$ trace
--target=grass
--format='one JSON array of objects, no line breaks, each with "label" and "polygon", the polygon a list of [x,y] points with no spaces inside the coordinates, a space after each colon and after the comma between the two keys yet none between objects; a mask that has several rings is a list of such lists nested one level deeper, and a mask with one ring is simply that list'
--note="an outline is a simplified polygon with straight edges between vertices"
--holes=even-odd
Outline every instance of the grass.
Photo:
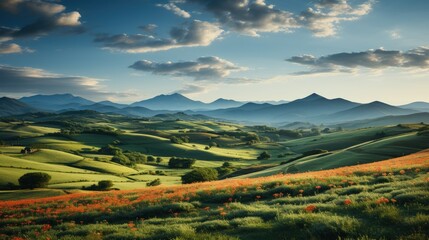
[{"label": "grass", "polygon": [[218,239],[400,239],[427,239],[429,235],[429,179],[427,173],[429,169],[429,150],[407,156],[379,162],[314,172],[282,175],[251,179],[237,179],[177,186],[163,186],[147,188],[139,190],[115,191],[98,193],[79,193],[45,198],[0,202],[0,239],[9,239],[16,237],[31,239]]}]

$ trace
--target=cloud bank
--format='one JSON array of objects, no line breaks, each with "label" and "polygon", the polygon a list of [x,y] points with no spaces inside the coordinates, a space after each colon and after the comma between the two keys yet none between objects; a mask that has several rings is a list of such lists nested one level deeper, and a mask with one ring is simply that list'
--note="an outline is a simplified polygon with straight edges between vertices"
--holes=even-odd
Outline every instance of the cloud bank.
[{"label": "cloud bank", "polygon": [[429,48],[422,46],[404,52],[396,50],[386,50],[382,48],[373,50],[369,50],[361,52],[353,52],[349,53],[345,52],[319,57],[309,55],[295,56],[285,60],[287,61],[310,67],[311,70],[300,74],[305,74],[317,72],[332,72],[345,71],[358,68],[383,69],[391,67],[400,68],[410,68],[429,69]]},{"label": "cloud bank", "polygon": [[159,75],[164,75],[178,77],[190,77],[197,81],[206,80],[210,80],[215,79],[220,81],[224,78],[228,77],[233,71],[241,71],[245,69],[241,67],[237,66],[233,63],[221,58],[214,56],[208,57],[201,57],[194,61],[170,62],[160,63],[152,62],[148,60],[144,60],[138,61],[129,67],[136,70],[148,72]]},{"label": "cloud bank", "polygon": [[270,32],[288,32],[300,28],[306,28],[313,32],[314,36],[319,37],[326,37],[335,35],[339,24],[343,21],[351,21],[356,20],[370,12],[374,3],[372,0],[367,1],[355,6],[348,3],[348,0],[321,0],[315,1],[311,7],[300,13],[294,13],[290,11],[279,9],[272,5],[266,3],[265,0],[253,0],[255,1],[243,0],[220,1],[214,0],[187,0],[187,2],[199,4],[208,12],[213,13],[217,20],[223,25],[234,31],[251,36],[259,36],[259,33]]},{"label": "cloud bank", "polygon": [[23,51],[21,47],[15,43],[11,43],[5,44],[4,42],[12,41],[18,38],[39,37],[47,34],[58,29],[73,28],[77,27],[81,25],[80,18],[81,16],[79,12],[75,11],[69,12],[65,12],[65,6],[55,3],[38,0],[3,0],[0,3],[0,12],[5,11],[14,15],[27,17],[36,19],[35,21],[23,26],[24,27],[15,28],[3,26],[0,27],[0,44],[3,44],[0,48],[9,50],[0,51],[0,54],[11,53],[18,53]]},{"label": "cloud bank", "polygon": [[71,76],[53,73],[47,71],[42,69],[27,67],[19,67],[4,65],[0,65],[0,92],[6,94],[45,94],[68,93],[76,94],[82,96],[88,96],[92,98],[96,98],[117,97],[121,98],[125,97],[129,97],[129,95],[125,93],[115,93],[103,91],[103,87],[100,83],[100,79],[82,76]]},{"label": "cloud bank", "polygon": [[153,35],[137,34],[132,35],[122,34],[113,35],[105,34],[101,34],[97,35],[94,41],[103,45],[103,48],[116,51],[121,51],[129,53],[141,53],[158,51],[167,50],[175,48],[186,47],[207,46],[209,45],[220,36],[223,31],[217,24],[202,21],[195,20],[182,27],[175,27],[170,30],[170,38],[160,38]]}]

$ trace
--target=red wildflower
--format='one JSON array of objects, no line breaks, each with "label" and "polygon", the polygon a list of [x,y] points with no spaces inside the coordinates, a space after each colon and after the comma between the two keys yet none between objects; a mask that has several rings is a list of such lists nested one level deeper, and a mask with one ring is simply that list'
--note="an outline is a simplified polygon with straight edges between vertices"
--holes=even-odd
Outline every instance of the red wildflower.
[{"label": "red wildflower", "polygon": [[351,203],[353,202],[349,199],[345,199],[347,200],[344,200],[344,204],[347,205],[353,204]]},{"label": "red wildflower", "polygon": [[305,209],[306,212],[311,213],[315,211],[316,207],[315,205],[308,205]]}]

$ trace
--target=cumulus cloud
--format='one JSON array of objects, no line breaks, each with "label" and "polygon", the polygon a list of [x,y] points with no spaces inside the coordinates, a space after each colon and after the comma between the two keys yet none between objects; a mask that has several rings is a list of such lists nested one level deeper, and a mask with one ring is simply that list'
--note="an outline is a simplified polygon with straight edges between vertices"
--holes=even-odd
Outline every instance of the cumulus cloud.
[{"label": "cumulus cloud", "polygon": [[206,0],[186,0],[189,2],[200,4],[207,11],[213,13],[220,23],[228,27],[234,31],[253,36],[259,36],[259,33],[270,32],[288,32],[294,29],[301,28],[306,28],[313,32],[315,36],[320,37],[332,36],[336,33],[338,24],[343,21],[349,21],[356,20],[360,17],[369,13],[372,8],[373,2],[372,0],[367,1],[357,6],[353,6],[346,0],[321,0],[315,1],[311,7],[300,13],[294,13],[290,11],[279,9],[272,5],[266,3],[265,0],[234,0],[228,1]]},{"label": "cumulus cloud", "polygon": [[319,37],[326,37],[335,35],[337,31],[338,25],[341,21],[354,21],[367,14],[371,11],[374,1],[371,0],[356,6],[350,5],[347,0],[320,0],[315,4],[313,8],[309,8],[301,13],[297,19],[300,24],[308,29],[313,32],[314,36]]},{"label": "cumulus cloud", "polygon": [[250,2],[246,0],[220,1],[210,0],[188,0],[188,2],[197,3],[203,6],[205,10],[214,14],[218,21],[233,30],[247,35],[258,36],[260,32],[286,32],[291,30],[291,29],[299,27],[298,23],[291,12],[275,9],[273,5],[267,5],[264,0],[259,0]]},{"label": "cumulus cloud", "polygon": [[295,56],[288,59],[286,61],[310,67],[312,69],[306,72],[302,72],[302,74],[308,74],[314,72],[329,72],[346,71],[358,68],[381,69],[392,67],[403,68],[408,68],[429,69],[429,48],[422,46],[408,51],[386,50],[382,48],[373,50],[369,50],[361,52],[353,52],[349,53],[345,52],[319,57],[309,55]]},{"label": "cumulus cloud", "polygon": [[172,12],[176,15],[185,18],[189,18],[192,16],[188,12],[178,7],[175,3],[171,2],[170,3],[164,4],[157,4],[158,7],[162,7]]},{"label": "cumulus cloud", "polygon": [[100,83],[101,79],[82,76],[71,76],[53,73],[47,71],[42,69],[27,67],[19,67],[4,65],[0,65],[0,92],[10,94],[44,94],[67,93],[78,94],[76,95],[95,97],[105,97],[110,96],[125,97],[124,93],[114,93],[103,91],[103,87]]},{"label": "cumulus cloud", "polygon": [[1,43],[0,41],[0,54],[7,54],[16,53],[20,53],[24,50],[17,44],[11,43]]},{"label": "cumulus cloud", "polygon": [[160,63],[152,62],[148,60],[143,60],[135,62],[135,63],[129,67],[138,70],[148,72],[159,75],[166,75],[178,77],[190,77],[196,80],[208,80],[215,79],[221,81],[221,79],[227,77],[234,71],[241,71],[245,69],[237,66],[233,63],[221,58],[213,56],[209,57],[201,57],[194,61],[170,62]]},{"label": "cumulus cloud", "polygon": [[95,42],[102,43],[105,49],[120,51],[131,53],[142,53],[166,50],[183,47],[207,46],[220,36],[223,31],[218,25],[212,23],[195,20],[182,27],[175,27],[170,30],[170,38],[160,38],[153,35],[137,34],[132,35],[124,34],[111,35],[107,34],[98,34],[94,40]]},{"label": "cumulus cloud", "polygon": [[[55,3],[38,0],[3,0],[0,4],[0,12],[5,11],[15,15],[35,18],[36,20],[21,27],[17,28],[2,26],[0,28],[0,42],[12,41],[18,38],[29,37],[37,37],[48,34],[50,32],[60,29],[68,29],[77,27],[81,25],[80,18],[81,16],[79,12],[75,11],[69,12],[65,12],[65,6]],[[17,50],[17,44],[13,43],[8,46],[15,46],[15,50]]]}]

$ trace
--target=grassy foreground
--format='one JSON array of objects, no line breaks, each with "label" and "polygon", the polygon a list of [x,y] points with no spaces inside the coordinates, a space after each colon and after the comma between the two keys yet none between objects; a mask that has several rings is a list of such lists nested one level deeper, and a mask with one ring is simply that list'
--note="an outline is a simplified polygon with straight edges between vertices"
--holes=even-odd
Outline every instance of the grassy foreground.
[{"label": "grassy foreground", "polygon": [[0,202],[0,239],[263,239],[427,239],[429,235],[429,149],[412,155],[379,162],[314,172],[273,176],[253,179],[236,179],[169,187],[164,186],[135,190],[98,193],[73,194],[48,198]]}]

